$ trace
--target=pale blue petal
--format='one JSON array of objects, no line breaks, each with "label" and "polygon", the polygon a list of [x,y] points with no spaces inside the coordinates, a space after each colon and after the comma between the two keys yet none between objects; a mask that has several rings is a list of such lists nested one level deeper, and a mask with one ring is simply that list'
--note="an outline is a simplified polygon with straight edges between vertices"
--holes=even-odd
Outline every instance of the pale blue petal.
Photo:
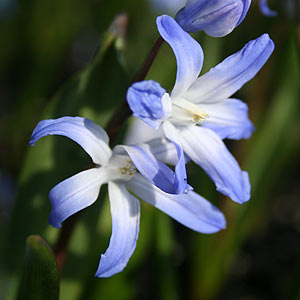
[{"label": "pale blue petal", "polygon": [[162,98],[166,92],[157,82],[150,80],[145,81],[136,82],[131,85],[128,90],[126,98],[129,106],[133,113],[133,116],[138,118],[142,120],[155,129],[157,129],[165,117],[166,113],[163,106]]},{"label": "pale blue petal", "polygon": [[225,146],[219,136],[210,129],[199,126],[190,126],[181,130],[181,143],[186,154],[197,164],[202,167],[209,177],[212,179],[216,186],[218,191],[229,197],[234,201],[240,203],[247,202],[250,198],[250,185],[248,175],[248,173],[241,170],[237,162]]},{"label": "pale blue petal", "polygon": [[237,26],[243,21],[247,14],[251,4],[251,0],[242,0],[243,4],[243,11],[241,15],[240,20],[238,22]]},{"label": "pale blue petal", "polygon": [[251,1],[252,0],[209,0],[211,1],[203,0],[189,0],[184,8],[179,11],[176,16],[176,20],[185,31],[194,32],[202,30],[206,32],[209,35],[216,37],[221,37],[226,35],[233,31],[235,27],[241,23],[247,14]]},{"label": "pale blue petal", "polygon": [[[146,144],[151,152],[156,158],[157,159],[167,164],[169,164],[175,166],[178,161],[178,152],[174,143],[168,141],[167,139],[163,138],[157,138],[150,141]],[[186,161],[187,163],[188,159],[185,155],[185,163]]]},{"label": "pale blue petal", "polygon": [[203,121],[202,126],[212,129],[215,132],[223,139],[227,138],[236,140],[241,139],[246,139],[250,137],[255,128],[251,122],[248,117],[248,108],[247,104],[237,99],[227,99],[221,102],[211,103],[205,103],[201,104],[201,109],[207,113],[209,117]]},{"label": "pale blue petal", "polygon": [[98,196],[100,189],[101,185],[107,181],[106,171],[102,168],[94,168],[89,170],[81,172],[63,181],[57,185],[49,192],[49,196],[52,208],[49,218],[49,223],[53,226],[59,228],[61,227],[61,223],[66,219],[77,212],[89,206],[95,202]]},{"label": "pale blue petal", "polygon": [[87,119],[79,117],[64,117],[56,119],[52,119],[40,121],[34,130],[30,142],[31,147],[41,138],[50,135],[60,135],[65,136],[71,139],[80,145],[90,156],[96,164],[105,165],[108,161],[111,155],[111,151],[108,145],[108,137],[105,131],[99,126],[93,122]]},{"label": "pale blue petal", "polygon": [[123,146],[133,162],[135,166],[144,177],[148,180],[166,193],[175,194],[184,193],[191,188],[187,185],[187,177],[182,177],[184,173],[180,168],[182,167],[181,162],[179,167],[177,168],[175,173],[167,166],[163,163],[161,161],[157,160],[147,145],[142,144],[138,146],[137,145],[129,146]]},{"label": "pale blue petal", "polygon": [[112,233],[109,246],[105,253],[101,255],[99,266],[95,276],[100,277],[109,277],[123,270],[126,266],[136,247],[139,231],[140,207],[139,201],[127,191],[124,185],[118,184],[110,181],[108,185],[109,191],[110,206],[112,219]]},{"label": "pale blue petal", "polygon": [[177,63],[177,69],[176,82],[173,90],[171,96],[174,97],[178,96],[183,95],[190,86],[197,78],[201,70],[203,62],[203,52],[201,47],[197,41],[193,39],[190,35],[181,28],[174,19],[166,15],[162,15],[156,19],[157,25],[158,30],[162,37],[171,47],[176,57]]},{"label": "pale blue petal", "polygon": [[201,196],[192,191],[186,194],[176,195],[172,195],[165,193],[154,186],[145,179],[140,174],[136,174],[128,183],[128,186],[134,194],[143,200],[154,206],[173,218],[185,226],[193,230],[203,233],[214,233],[226,227],[226,222],[222,213],[214,206]]},{"label": "pale blue petal", "polygon": [[124,139],[124,144],[129,144],[127,145],[135,144],[144,143],[157,138],[161,138],[163,137],[163,133],[160,127],[157,131],[148,125],[143,121],[137,118],[133,118],[130,123]]},{"label": "pale blue petal", "polygon": [[274,49],[274,42],[270,39],[268,34],[264,34],[255,40],[253,40],[246,44],[243,49],[227,58],[215,67],[210,70],[209,72],[198,78],[185,95],[186,99],[195,103],[214,102],[228,98],[238,90],[248,81],[253,78],[266,62],[270,56]]},{"label": "pale blue petal", "polygon": [[[167,121],[165,121],[162,127],[165,135],[168,140],[173,143],[176,149],[178,158],[177,162],[175,166],[175,182],[176,186],[178,186],[181,191],[185,190],[187,187],[187,177],[185,165],[185,158],[183,150],[179,140],[176,128],[173,126],[171,122]],[[188,187],[188,191],[189,190],[193,189],[189,186]]]},{"label": "pale blue petal", "polygon": [[262,13],[267,16],[269,17],[273,17],[277,16],[277,12],[273,10],[270,9],[267,2],[269,1],[265,0],[260,0],[259,3],[259,7]]}]

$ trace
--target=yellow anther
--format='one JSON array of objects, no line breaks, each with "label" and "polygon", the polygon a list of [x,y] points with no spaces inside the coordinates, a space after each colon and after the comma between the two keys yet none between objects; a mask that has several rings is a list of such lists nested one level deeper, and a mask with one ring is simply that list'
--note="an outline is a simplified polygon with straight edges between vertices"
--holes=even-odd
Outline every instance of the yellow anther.
[{"label": "yellow anther", "polygon": [[173,104],[182,110],[182,113],[178,112],[177,113],[177,117],[184,119],[189,119],[193,121],[194,122],[199,123],[203,121],[209,117],[209,115],[203,111],[201,109],[199,106],[183,98],[178,98],[173,101]]},{"label": "yellow anther", "polygon": [[195,113],[193,113],[194,117],[194,119],[193,117],[194,122],[198,123],[202,122],[210,116],[204,112],[199,113],[201,114]]},{"label": "yellow anther", "polygon": [[120,168],[120,171],[122,175],[130,175],[130,176],[137,172],[135,167],[131,161],[129,160],[128,160],[126,165],[124,167]]}]

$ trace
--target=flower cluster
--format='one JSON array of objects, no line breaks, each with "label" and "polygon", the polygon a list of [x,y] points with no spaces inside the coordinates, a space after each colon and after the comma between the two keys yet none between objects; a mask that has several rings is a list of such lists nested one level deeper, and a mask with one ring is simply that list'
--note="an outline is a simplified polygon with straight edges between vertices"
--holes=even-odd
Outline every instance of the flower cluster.
[{"label": "flower cluster", "polygon": [[[147,138],[143,137],[143,130],[139,130],[140,136],[135,145],[118,145],[112,150],[109,146],[109,138],[102,128],[90,120],[79,117],[63,117],[58,119],[41,121],[34,130],[30,142],[31,146],[42,137],[49,135],[60,135],[68,137],[80,145],[89,154],[96,167],[77,174],[56,185],[49,193],[52,208],[48,222],[55,227],[61,227],[62,222],[75,213],[94,203],[103,184],[108,184],[108,189],[112,219],[112,234],[108,249],[101,256],[96,276],[101,277],[109,277],[123,270],[135,249],[139,231],[140,205],[137,197],[151,204],[187,227],[202,233],[214,233],[226,227],[225,219],[221,211],[195,192],[187,182],[186,161],[191,160],[201,167],[216,185],[216,189],[236,202],[243,203],[250,199],[250,186],[248,173],[242,170],[223,142],[225,138],[237,140],[250,137],[255,127],[248,118],[247,105],[240,100],[231,97],[238,90],[258,72],[268,59],[275,47],[272,41],[266,33],[246,44],[241,50],[227,58],[207,73],[199,77],[203,63],[204,55],[200,44],[187,33],[202,30],[213,36],[224,36],[233,30],[245,17],[250,5],[250,0],[217,1],[188,0],[186,6],[178,12],[175,19],[165,15],[157,17],[157,27],[161,37],[172,47],[177,63],[177,74],[174,89],[169,93],[156,82],[152,80],[136,82],[129,87],[127,94],[127,100],[134,117],[139,118],[151,129]],[[141,126],[140,120],[135,126]],[[173,171],[168,165],[174,166]]]}]

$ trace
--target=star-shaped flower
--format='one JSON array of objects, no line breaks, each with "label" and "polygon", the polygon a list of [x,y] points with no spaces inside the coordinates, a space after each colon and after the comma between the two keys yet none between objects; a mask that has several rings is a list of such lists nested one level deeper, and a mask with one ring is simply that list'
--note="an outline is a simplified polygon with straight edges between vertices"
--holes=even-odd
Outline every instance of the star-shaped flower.
[{"label": "star-shaped flower", "polygon": [[29,144],[34,145],[39,138],[49,135],[60,135],[68,137],[80,145],[90,156],[95,164],[94,168],[79,173],[63,181],[54,187],[49,194],[52,207],[48,222],[55,227],[61,227],[61,223],[70,216],[94,203],[98,197],[101,186],[107,182],[112,219],[112,234],[109,246],[105,253],[101,255],[99,266],[95,276],[100,277],[108,277],[123,270],[135,249],[139,231],[140,204],[136,196],[151,204],[184,225],[196,231],[204,233],[214,233],[224,228],[226,224],[223,214],[205,199],[191,190],[186,194],[177,195],[164,192],[160,188],[170,192],[174,192],[175,178],[174,174],[167,166],[160,162],[157,158],[175,163],[178,154],[175,146],[157,141],[151,144],[135,146],[116,146],[112,151],[108,145],[108,136],[102,128],[88,119],[77,117],[64,117],[57,119],[41,121],[34,130]]},{"label": "star-shaped flower", "polygon": [[189,158],[202,167],[215,183],[218,191],[228,196],[234,201],[242,203],[250,199],[250,185],[247,172],[243,172],[236,161],[227,149],[221,139],[225,138],[236,139],[249,138],[254,128],[248,118],[247,105],[241,101],[230,97],[258,72],[270,56],[274,48],[274,44],[267,33],[245,45],[243,49],[227,58],[217,66],[198,78],[203,62],[203,52],[201,46],[170,17],[165,15],[157,18],[157,27],[162,37],[171,47],[176,57],[177,63],[177,73],[175,85],[170,95],[154,81],[144,81],[135,83],[128,89],[127,100],[134,116],[139,118],[155,129],[161,129],[162,133],[168,140],[181,146],[184,152]]}]

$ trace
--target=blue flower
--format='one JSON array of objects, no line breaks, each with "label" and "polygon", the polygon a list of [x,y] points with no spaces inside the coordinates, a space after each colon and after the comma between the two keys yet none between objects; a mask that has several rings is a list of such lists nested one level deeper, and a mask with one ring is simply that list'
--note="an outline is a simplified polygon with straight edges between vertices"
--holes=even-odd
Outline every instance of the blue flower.
[{"label": "blue flower", "polygon": [[168,100],[164,102],[166,91],[158,83],[154,81],[149,80],[147,81],[138,82],[131,86],[131,91],[128,95],[127,100],[130,105],[135,108],[133,115],[136,117],[141,117],[147,124],[156,129],[158,128],[163,120],[169,117],[171,109],[170,103]]},{"label": "blue flower", "polygon": [[52,207],[48,222],[55,227],[61,227],[61,223],[70,216],[94,203],[98,197],[101,186],[107,182],[112,219],[112,234],[108,248],[105,253],[101,255],[99,266],[95,275],[99,277],[109,277],[123,270],[135,249],[139,231],[140,204],[136,196],[156,207],[182,224],[196,231],[204,233],[213,233],[225,228],[226,224],[223,214],[205,199],[192,191],[186,194],[174,195],[163,192],[159,187],[165,190],[171,189],[174,182],[172,172],[167,166],[158,161],[156,157],[166,160],[170,159],[172,161],[177,159],[177,151],[173,144],[165,144],[161,141],[156,141],[147,145],[131,146],[118,146],[111,150],[108,145],[108,137],[106,133],[101,127],[89,120],[78,117],[65,117],[57,119],[41,121],[34,130],[29,144],[34,145],[39,138],[49,135],[60,135],[65,136],[75,141],[89,154],[96,166],[93,168],[79,173],[61,182],[50,191],[49,196]]},{"label": "blue flower", "polygon": [[[152,122],[161,123],[159,129],[168,140],[177,143],[188,157],[204,169],[216,185],[218,191],[229,197],[234,201],[242,203],[250,199],[250,185],[247,172],[243,172],[236,161],[224,145],[222,139],[227,138],[234,139],[249,138],[254,129],[253,125],[248,118],[247,105],[241,101],[230,97],[258,72],[270,56],[274,48],[274,44],[267,33],[245,45],[243,49],[227,58],[217,66],[198,78],[203,62],[203,52],[201,46],[170,17],[165,15],[157,18],[157,24],[160,34],[171,47],[176,57],[177,63],[177,73],[175,85],[170,95],[166,93],[162,97],[167,104],[161,105],[169,108],[165,113],[161,113],[165,117],[160,120],[153,118]],[[134,96],[132,92],[137,84],[133,84],[127,91],[127,100]],[[129,104],[134,115],[138,115],[135,102],[131,100]],[[139,118],[145,121],[141,114]],[[140,90],[139,100],[142,94]]]},{"label": "blue flower", "polygon": [[215,37],[221,37],[226,35],[233,31],[244,19],[251,3],[251,0],[188,0],[185,6],[177,14],[175,18],[176,20],[183,29],[188,32],[194,32],[202,30],[206,32],[209,35]]},{"label": "blue flower", "polygon": [[273,10],[270,9],[267,2],[269,1],[266,0],[259,0],[259,7],[262,13],[267,16],[269,17],[273,17],[277,16],[277,12]]}]

